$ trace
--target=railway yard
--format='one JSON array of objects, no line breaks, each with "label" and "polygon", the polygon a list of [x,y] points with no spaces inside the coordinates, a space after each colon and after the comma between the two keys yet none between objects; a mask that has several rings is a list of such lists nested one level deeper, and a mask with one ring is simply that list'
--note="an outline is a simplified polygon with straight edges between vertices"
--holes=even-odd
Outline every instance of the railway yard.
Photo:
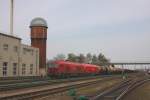
[{"label": "railway yard", "polygon": [[[4,80],[0,82],[0,100],[149,100],[146,98],[150,98],[148,94],[150,89],[150,85],[149,80],[150,80],[149,75],[141,74],[142,73],[138,74],[129,74],[127,78],[123,79],[121,75],[96,76],[88,77],[64,79],[55,79],[51,80],[47,78],[48,79],[34,79],[34,82],[32,79],[18,80]],[[134,96],[137,95],[139,96]]]},{"label": "railway yard", "polygon": [[19,80],[21,79],[15,80],[6,80],[0,81],[0,100],[75,100],[81,100],[79,99],[83,97],[88,99],[86,100],[148,100],[142,98],[150,98],[149,94],[148,96],[148,91],[150,90],[149,79],[149,75],[133,73],[128,75],[128,78],[124,79],[123,79],[121,75],[112,75],[85,77],[65,79],[53,79],[44,78],[46,79],[41,78],[33,80],[34,79],[29,79]]}]

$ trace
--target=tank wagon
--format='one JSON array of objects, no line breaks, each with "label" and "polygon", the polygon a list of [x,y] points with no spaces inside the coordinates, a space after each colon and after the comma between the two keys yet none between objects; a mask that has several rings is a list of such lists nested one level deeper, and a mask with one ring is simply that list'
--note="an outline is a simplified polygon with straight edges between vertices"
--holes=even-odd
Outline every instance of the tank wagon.
[{"label": "tank wagon", "polygon": [[[67,61],[60,60],[56,61],[50,62],[48,64],[48,75],[52,77],[59,78],[73,77],[84,76],[96,75],[105,74],[111,74],[116,73],[114,74],[122,73],[123,69],[112,67],[106,67],[100,66],[89,64],[84,64],[71,62]],[[124,70],[125,72],[125,69]]]}]

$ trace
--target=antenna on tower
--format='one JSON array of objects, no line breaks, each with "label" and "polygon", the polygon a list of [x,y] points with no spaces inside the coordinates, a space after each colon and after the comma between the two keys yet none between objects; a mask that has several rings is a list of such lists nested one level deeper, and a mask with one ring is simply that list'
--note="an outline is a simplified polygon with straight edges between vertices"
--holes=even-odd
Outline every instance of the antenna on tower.
[{"label": "antenna on tower", "polygon": [[13,18],[14,14],[13,16],[14,12],[14,0],[11,0],[10,7],[10,34],[13,35]]}]

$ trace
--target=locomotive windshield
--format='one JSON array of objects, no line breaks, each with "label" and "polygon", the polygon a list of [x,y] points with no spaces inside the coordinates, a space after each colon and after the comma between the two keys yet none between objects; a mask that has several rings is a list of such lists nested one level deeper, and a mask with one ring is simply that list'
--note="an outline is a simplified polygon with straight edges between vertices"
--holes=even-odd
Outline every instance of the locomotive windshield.
[{"label": "locomotive windshield", "polygon": [[53,68],[59,66],[53,61],[49,62],[48,61],[48,66],[49,68]]}]

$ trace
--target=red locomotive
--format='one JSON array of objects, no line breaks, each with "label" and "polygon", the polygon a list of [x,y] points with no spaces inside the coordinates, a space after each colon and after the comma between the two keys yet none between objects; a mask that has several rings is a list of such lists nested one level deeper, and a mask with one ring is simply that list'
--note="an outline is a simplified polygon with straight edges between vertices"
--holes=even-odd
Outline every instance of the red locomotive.
[{"label": "red locomotive", "polygon": [[101,70],[102,69],[98,66],[90,64],[85,64],[75,63],[67,61],[62,61],[62,60],[60,61],[55,61],[48,64],[48,73],[50,76],[61,77],[68,77],[72,76],[70,77],[89,75],[94,75],[99,74],[99,73]]}]

